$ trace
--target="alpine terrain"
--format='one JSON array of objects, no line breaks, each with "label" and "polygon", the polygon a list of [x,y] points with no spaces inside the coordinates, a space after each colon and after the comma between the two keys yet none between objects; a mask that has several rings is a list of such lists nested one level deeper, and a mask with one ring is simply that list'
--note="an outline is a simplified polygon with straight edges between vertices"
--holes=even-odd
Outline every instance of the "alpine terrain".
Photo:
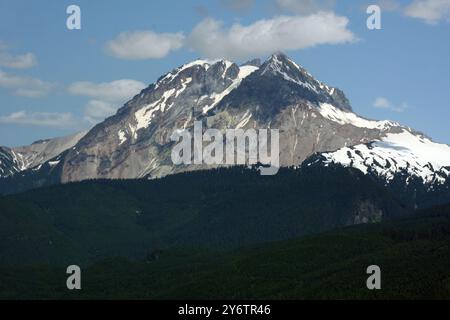
[{"label": "alpine terrain", "polygon": [[[241,65],[225,60],[195,60],[164,75],[129,101],[116,113],[88,131],[71,137],[40,141],[26,147],[0,149],[0,298],[40,299],[189,298],[260,299],[356,298],[361,299],[450,298],[449,250],[450,232],[450,147],[433,141],[423,134],[393,121],[373,121],[357,115],[342,91],[319,81],[284,54],[277,53],[262,63],[257,59]],[[170,136],[179,129],[193,131],[195,121],[201,121],[203,129],[279,129],[280,167],[276,175],[262,175],[252,166],[206,165],[174,165],[170,156],[175,143]],[[66,290],[67,265],[83,267],[83,290]],[[382,267],[382,290],[367,290],[367,267],[374,264]]]},{"label": "alpine terrain", "polygon": [[[0,178],[4,178],[25,170],[38,167],[37,170],[44,163],[50,160],[69,148],[73,147],[87,132],[82,132],[67,137],[57,138],[37,141],[28,146],[24,146],[15,148],[0,147]],[[49,161],[49,165],[54,165],[57,163]]]},{"label": "alpine terrain", "polygon": [[[98,124],[86,134],[77,135],[66,141],[54,140],[15,150],[1,149],[2,177],[19,173],[22,179],[33,180],[32,187],[48,183],[46,176],[50,174],[52,183],[81,181],[86,179],[151,178],[160,177],[180,172],[211,168],[211,165],[172,165],[171,152],[174,142],[169,138],[173,132],[180,129],[193,130],[194,121],[202,121],[204,130],[212,127],[222,131],[235,128],[280,129],[280,166],[321,165],[341,165],[355,168],[376,178],[387,186],[401,177],[402,184],[407,185],[412,181],[421,184],[429,190],[443,185],[449,180],[450,166],[450,146],[436,143],[421,133],[392,121],[372,121],[359,116],[353,112],[350,103],[342,91],[317,80],[303,68],[282,53],[276,53],[263,63],[256,59],[240,66],[232,62],[224,60],[211,61],[197,60],[186,64],[164,75],[129,101],[113,116]],[[51,145],[50,152],[44,146]]]}]

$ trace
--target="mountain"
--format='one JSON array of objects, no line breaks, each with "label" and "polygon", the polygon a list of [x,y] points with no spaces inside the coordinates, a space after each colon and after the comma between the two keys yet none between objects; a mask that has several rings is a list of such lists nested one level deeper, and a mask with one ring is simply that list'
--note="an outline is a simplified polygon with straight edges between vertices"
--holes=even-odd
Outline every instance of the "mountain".
[{"label": "mountain", "polygon": [[76,134],[64,137],[60,137],[52,139],[40,140],[30,144],[32,145],[13,148],[0,147],[0,178],[5,178],[26,170],[38,167],[46,163],[55,165],[55,162],[49,162],[50,160],[59,155],[66,150],[74,146],[87,132],[81,132]]},{"label": "mountain", "polygon": [[435,143],[425,136],[405,129],[399,133],[391,133],[387,134],[380,139],[353,146],[345,147],[333,152],[326,152],[321,154],[321,160],[325,166],[331,163],[336,163],[356,168],[363,172],[372,174],[384,179],[387,184],[391,181],[399,174],[403,173],[406,178],[405,183],[408,184],[414,177],[419,178],[426,184],[432,186],[436,184],[444,184],[449,177],[450,171],[450,147],[446,145]]},{"label": "mountain", "polygon": [[282,166],[298,165],[309,156],[316,152],[334,150],[344,146],[357,144],[367,139],[377,138],[383,133],[395,130],[398,126],[389,122],[372,122],[356,117],[354,123],[341,124],[323,115],[320,109],[328,106],[345,114],[352,114],[350,105],[344,94],[338,89],[330,87],[316,80],[304,69],[282,54],[275,54],[259,67],[252,65],[239,66],[231,62],[222,60],[211,62],[200,60],[184,65],[165,75],[122,107],[117,114],[94,128],[67,155],[62,164],[62,182],[78,181],[93,178],[122,178],[159,177],[178,172],[212,168],[206,165],[188,166],[173,166],[170,156],[174,144],[169,137],[175,131],[183,128],[191,130],[195,120],[204,122],[204,129],[215,128],[222,131],[232,128],[280,128],[280,160]]},{"label": "mountain", "polygon": [[[179,67],[164,75],[129,101],[113,116],[95,126],[74,145],[58,156],[58,160],[50,160],[42,169],[22,171],[14,183],[22,189],[58,182],[64,183],[92,179],[116,179],[155,178],[181,172],[214,168],[218,165],[173,165],[170,154],[174,144],[170,137],[172,133],[181,129],[193,130],[194,121],[202,121],[203,129],[214,128],[222,131],[235,128],[280,129],[280,167],[299,166],[304,163],[326,166],[332,164],[349,166],[373,175],[382,184],[425,187],[426,191],[439,189],[449,185],[450,147],[437,143],[417,132],[396,122],[368,120],[354,113],[350,103],[342,91],[317,80],[307,71],[282,53],[276,53],[261,64],[257,59],[240,66],[227,60],[206,61],[197,60]],[[45,180],[51,166],[51,179]]]},{"label": "mountain", "polygon": [[[63,277],[68,264],[81,264],[91,290],[82,291],[91,297],[114,297],[120,292],[126,297],[218,297],[291,298],[314,297],[374,297],[364,288],[367,264],[383,263],[383,280],[382,297],[448,297],[448,206],[437,209],[437,216],[414,217],[417,209],[450,202],[450,147],[436,143],[421,133],[392,121],[373,121],[357,115],[342,91],[317,80],[303,68],[283,54],[277,53],[262,63],[256,60],[240,65],[224,60],[211,61],[197,60],[179,67],[164,75],[129,101],[116,113],[87,132],[63,141],[40,141],[26,148],[0,148],[0,168],[4,178],[0,179],[0,194],[9,194],[0,197],[0,279],[0,296],[41,297],[59,297],[60,270]],[[201,121],[204,129],[280,129],[280,170],[275,176],[261,176],[253,166],[173,165],[171,134],[181,129],[193,130],[194,121]],[[114,286],[127,280],[129,291],[119,291]],[[216,281],[225,276],[231,279],[229,285],[217,286]],[[317,233],[350,226],[354,228],[323,235]],[[391,226],[390,220],[405,217],[415,218]],[[181,287],[188,282],[199,286]]]},{"label": "mountain", "polygon": [[33,168],[42,164],[50,160],[56,156],[60,154],[66,150],[73,147],[87,132],[81,132],[73,135],[51,139],[37,141],[32,144],[28,146],[17,147],[12,149],[15,153],[20,155],[23,160],[23,171],[29,168]]}]

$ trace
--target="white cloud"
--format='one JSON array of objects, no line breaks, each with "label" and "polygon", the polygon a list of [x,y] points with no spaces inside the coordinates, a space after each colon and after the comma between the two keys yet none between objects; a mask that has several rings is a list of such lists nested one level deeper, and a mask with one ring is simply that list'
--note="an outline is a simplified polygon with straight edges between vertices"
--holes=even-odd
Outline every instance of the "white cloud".
[{"label": "white cloud", "polygon": [[20,96],[28,97],[32,98],[41,97],[47,95],[50,91],[54,89],[55,85],[49,82],[45,81],[35,78],[25,76],[21,76],[9,73],[4,72],[0,70],[0,87],[12,90],[13,94]]},{"label": "white cloud", "polygon": [[86,104],[84,115],[84,119],[91,124],[96,124],[108,117],[114,115],[117,109],[117,105],[108,102],[96,100],[91,100]]},{"label": "white cloud", "polygon": [[[71,84],[68,88],[68,92],[74,95],[85,96],[91,98],[85,106],[83,119],[76,117],[70,113],[53,113],[41,112],[31,113],[24,111],[15,112],[7,116],[0,117],[0,123],[4,123],[53,127],[78,127],[87,123],[91,125],[95,124],[114,114],[121,105],[147,86],[143,83],[135,80],[125,79],[110,82],[96,83],[84,81]],[[7,84],[11,87],[16,87],[20,84],[23,84],[22,78],[9,77]],[[0,87],[2,84],[4,78],[0,72]],[[26,88],[14,89],[17,90],[27,90]],[[30,88],[29,96],[33,94]]]},{"label": "white cloud", "polygon": [[309,14],[317,12],[323,10],[329,10],[335,5],[335,0],[275,0],[276,6],[280,9],[291,13],[302,14]]},{"label": "white cloud", "polygon": [[15,56],[5,52],[0,52],[0,66],[4,67],[21,69],[30,68],[36,65],[37,64],[37,60],[33,53],[28,53],[21,55],[17,55]]},{"label": "white cloud", "polygon": [[28,125],[49,127],[60,128],[75,127],[77,123],[76,119],[74,117],[71,113],[60,113],[38,112],[31,113],[26,111],[19,111],[10,114],[6,116],[0,116],[0,123],[9,124]]},{"label": "white cloud", "polygon": [[260,20],[250,25],[245,26],[238,24],[234,24],[228,29],[224,28],[222,22],[209,18],[204,20],[195,27],[187,40],[189,46],[208,58],[218,58],[241,59],[269,54],[278,51],[296,50],[324,44],[337,44],[351,42],[357,39],[355,35],[347,28],[349,21],[346,17],[338,16],[331,12],[321,12],[307,16],[281,16],[270,19]]},{"label": "white cloud", "polygon": [[181,33],[156,33],[152,31],[136,31],[134,32],[125,32],[121,33],[114,39],[109,41],[106,46],[107,51],[112,55],[118,58],[132,60],[154,59],[163,58],[171,52],[181,48],[183,44],[184,35]]},{"label": "white cloud", "polygon": [[410,17],[421,19],[430,24],[436,24],[441,20],[445,20],[450,21],[450,0],[415,0],[404,9],[404,14]]},{"label": "white cloud", "polygon": [[408,107],[406,103],[402,103],[401,105],[395,105],[392,103],[387,99],[383,97],[377,97],[373,103],[373,106],[376,108],[389,110],[397,112],[401,112],[405,111]]},{"label": "white cloud", "polygon": [[76,82],[70,85],[68,89],[69,92],[74,95],[85,96],[89,97],[113,102],[122,101],[130,98],[138,93],[147,86],[139,81],[128,79],[122,79],[110,82],[96,83],[86,81],[82,81]]},{"label": "white cloud", "polygon": [[107,117],[113,115],[120,106],[147,86],[139,81],[128,79],[122,79],[110,82],[96,83],[84,81],[76,82],[70,85],[68,88],[69,93],[80,96],[84,96],[92,98],[85,107],[85,112],[84,117],[90,124],[94,124],[105,119]]},{"label": "white cloud", "polygon": [[382,97],[377,97],[373,104],[375,108],[389,108],[391,104],[386,98]]},{"label": "white cloud", "polygon": [[37,64],[37,60],[34,54],[30,53],[27,53],[19,55],[14,55],[8,52],[9,46],[5,43],[0,41],[0,67],[14,68],[19,69],[24,69],[33,67]]}]

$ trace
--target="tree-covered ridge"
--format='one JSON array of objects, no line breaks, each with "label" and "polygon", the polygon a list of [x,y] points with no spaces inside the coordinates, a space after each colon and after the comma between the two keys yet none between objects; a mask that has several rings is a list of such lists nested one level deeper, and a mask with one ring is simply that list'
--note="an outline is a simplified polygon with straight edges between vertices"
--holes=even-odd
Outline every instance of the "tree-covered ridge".
[{"label": "tree-covered ridge", "polygon": [[[177,248],[153,251],[145,259],[131,260],[118,257],[105,259],[88,266],[83,266],[83,291],[69,292],[65,287],[65,267],[47,266],[0,268],[0,298],[114,299],[330,299],[450,299],[450,206],[430,209],[410,216],[379,224],[359,225],[303,238],[259,245],[254,247],[236,250],[211,250],[188,248]],[[366,267],[375,264],[381,267],[382,290],[369,291],[366,287]]]},{"label": "tree-covered ridge", "polygon": [[375,222],[404,214],[408,209],[370,179],[356,170],[341,168],[314,168],[306,171],[289,169],[283,169],[275,176],[262,177],[257,172],[236,167],[232,168],[180,174],[156,180],[89,181],[38,189],[17,195],[0,198],[0,264],[33,264],[38,263],[62,264],[75,262],[91,262],[114,255],[136,258],[144,257],[149,251],[180,246],[191,246],[211,248],[235,248],[272,241],[294,238],[356,223]]}]

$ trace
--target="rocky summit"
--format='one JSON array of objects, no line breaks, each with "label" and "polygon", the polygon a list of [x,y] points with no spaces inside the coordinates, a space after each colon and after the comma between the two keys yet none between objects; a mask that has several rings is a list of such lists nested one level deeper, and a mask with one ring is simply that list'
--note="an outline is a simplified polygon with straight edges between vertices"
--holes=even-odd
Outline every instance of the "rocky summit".
[{"label": "rocky summit", "polygon": [[[236,128],[279,129],[280,139],[280,166],[299,166],[303,163],[318,163],[325,166],[336,164],[351,167],[377,176],[389,183],[397,173],[421,179],[424,184],[442,184],[448,180],[450,169],[450,146],[436,143],[424,135],[393,121],[377,121],[366,119],[354,113],[349,101],[341,90],[317,80],[306,70],[284,54],[278,52],[262,63],[257,59],[241,65],[225,60],[208,61],[198,60],[185,64],[164,75],[129,101],[113,116],[98,124],[86,134],[76,136],[76,143],[66,144],[65,150],[58,149],[57,160],[42,156],[32,161],[34,169],[29,166],[13,169],[2,168],[9,175],[26,170],[40,171],[39,167],[45,162],[48,169],[51,161],[60,182],[69,182],[89,179],[148,178],[160,177],[180,172],[213,168],[218,165],[174,165],[171,160],[171,152],[174,142],[169,138],[174,131],[182,129],[192,129],[195,121],[201,121],[204,129],[213,128],[223,131]],[[1,150],[2,164],[14,163],[7,148]]]}]

